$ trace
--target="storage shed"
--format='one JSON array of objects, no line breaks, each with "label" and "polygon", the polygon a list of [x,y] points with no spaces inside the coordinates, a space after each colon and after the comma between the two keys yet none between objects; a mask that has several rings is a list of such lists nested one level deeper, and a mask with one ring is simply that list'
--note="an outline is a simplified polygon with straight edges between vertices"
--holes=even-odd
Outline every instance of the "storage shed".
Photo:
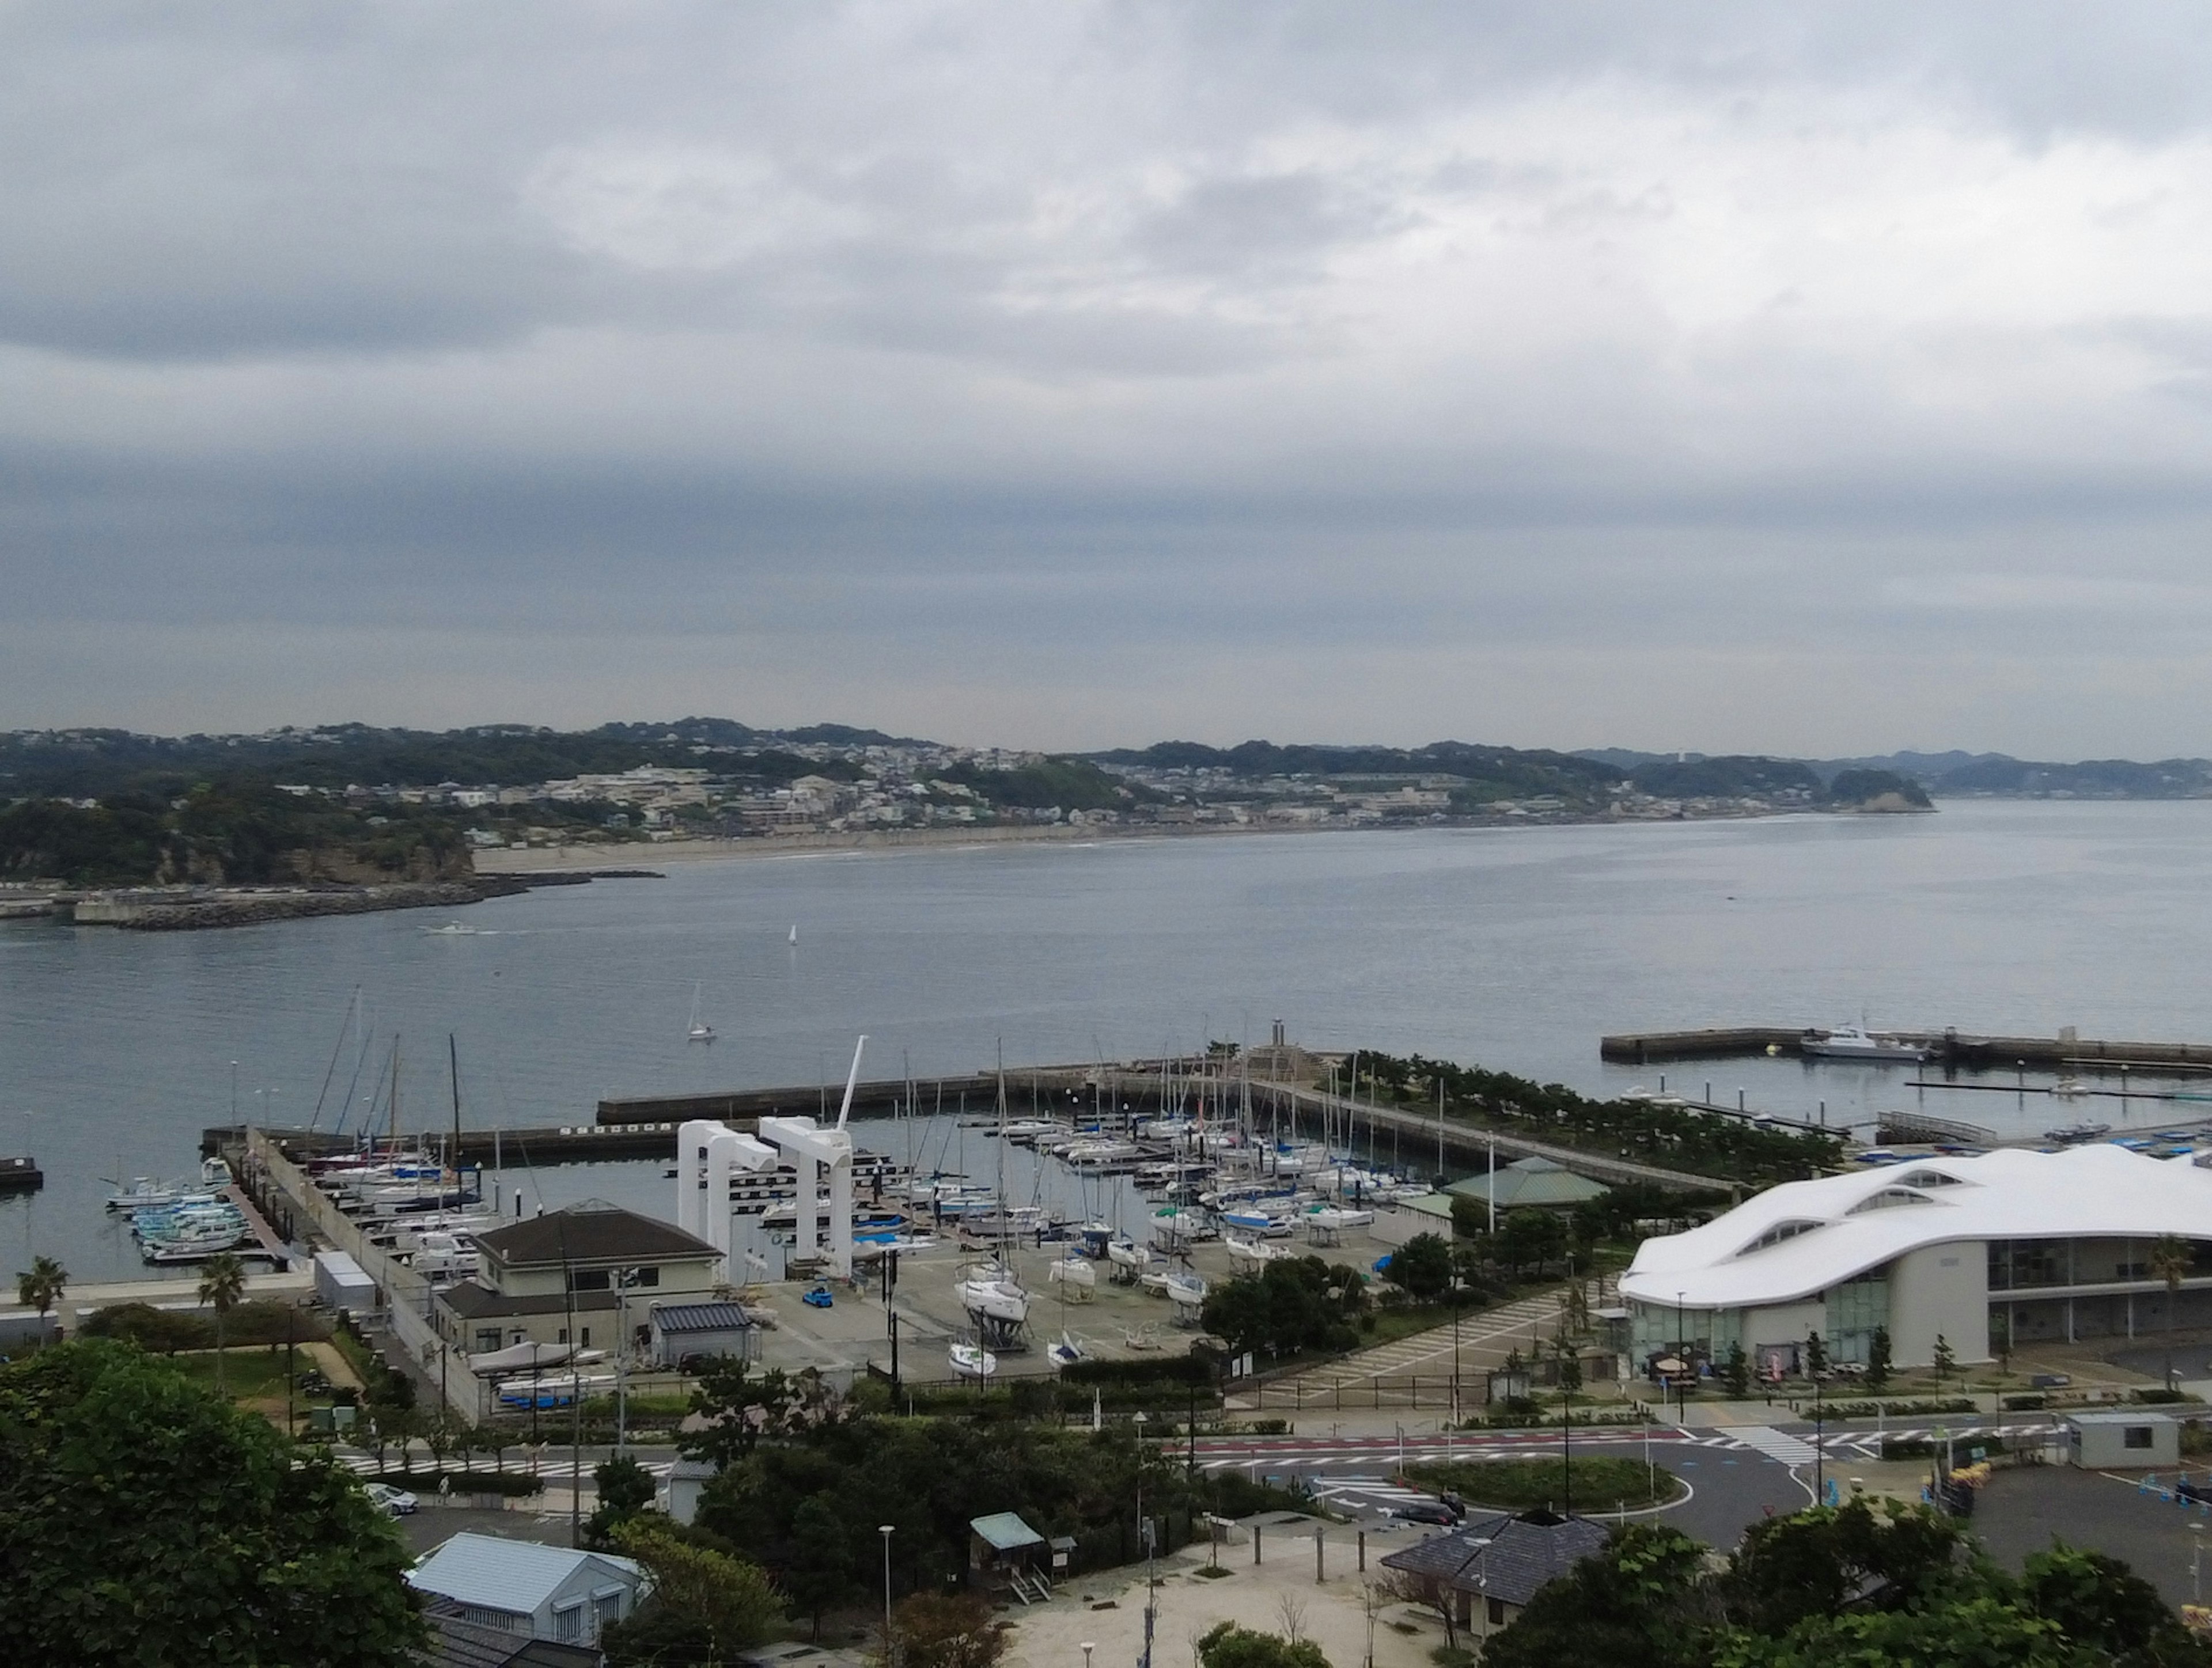
[{"label": "storage shed", "polygon": [[377,1307],[377,1287],[356,1259],[344,1251],[324,1250],[313,1255],[313,1272],[316,1296],[328,1307],[364,1315],[374,1312]]},{"label": "storage shed", "polygon": [[650,1310],[649,1343],[651,1357],[657,1366],[681,1368],[690,1361],[724,1357],[743,1362],[758,1359],[757,1330],[737,1302],[711,1302],[654,1304]]},{"label": "storage shed", "polygon": [[975,1583],[986,1590],[1009,1586],[1026,1603],[1048,1592],[1044,1573],[1035,1568],[1040,1554],[1047,1548],[1046,1539],[1013,1512],[1005,1512],[970,1520],[970,1574]]},{"label": "storage shed", "polygon": [[2179,1461],[2179,1427],[2169,1415],[2149,1410],[2130,1409],[2071,1413],[2064,1420],[2075,1464],[2086,1469],[2133,1470],[2176,1466]]}]

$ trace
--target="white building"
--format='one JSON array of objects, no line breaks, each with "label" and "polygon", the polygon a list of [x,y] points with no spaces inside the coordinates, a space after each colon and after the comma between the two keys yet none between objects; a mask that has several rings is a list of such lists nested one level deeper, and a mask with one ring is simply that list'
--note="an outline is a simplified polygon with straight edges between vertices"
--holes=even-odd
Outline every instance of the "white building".
[{"label": "white building", "polygon": [[[1621,1283],[1638,1363],[1685,1349],[1715,1360],[1740,1343],[1759,1371],[1776,1362],[1793,1369],[1807,1337],[1818,1331],[1832,1360],[1863,1362],[1874,1330],[1887,1328],[1894,1365],[1929,1365],[1940,1335],[1959,1363],[1990,1361],[2008,1334],[2014,1343],[2123,1336],[2212,1324],[2212,1171],[2099,1143],[2049,1153],[2006,1149],[1976,1157],[1933,1157],[1771,1188],[1692,1232],[1646,1240]],[[2191,1240],[2195,1260],[2177,1298],[2148,1266],[2153,1240],[2169,1234]]]}]

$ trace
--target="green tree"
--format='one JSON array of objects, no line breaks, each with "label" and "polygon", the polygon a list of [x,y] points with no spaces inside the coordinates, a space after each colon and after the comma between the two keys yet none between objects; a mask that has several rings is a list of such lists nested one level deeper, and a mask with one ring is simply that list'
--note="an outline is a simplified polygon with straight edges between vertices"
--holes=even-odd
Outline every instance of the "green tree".
[{"label": "green tree", "polygon": [[65,1268],[51,1256],[34,1256],[31,1271],[17,1273],[18,1301],[24,1306],[35,1308],[40,1319],[42,1337],[44,1318],[64,1295],[68,1276]]},{"label": "green tree", "polygon": [[1199,1639],[1196,1648],[1201,1668],[1331,1668],[1319,1646],[1308,1640],[1296,1641],[1224,1622]]},{"label": "green tree", "polygon": [[1869,1336],[1864,1381],[1869,1390],[1878,1394],[1887,1387],[1893,1368],[1891,1337],[1885,1325],[1875,1327]]},{"label": "green tree", "polygon": [[903,1668],[994,1668],[1006,1652],[1008,1637],[987,1600],[971,1593],[934,1594],[916,1593],[902,1601],[894,1611],[891,1657]]},{"label": "green tree", "polygon": [[1729,1637],[1711,1660],[1715,1668],[2083,1668],[2111,1660],[2075,1651],[2057,1625],[2025,1613],[1992,1594],[1927,1609],[1818,1616],[1801,1623],[1782,1638],[1742,1634]]},{"label": "green tree", "polygon": [[1213,1286],[1200,1312],[1206,1331],[1229,1343],[1234,1353],[1253,1349],[1282,1356],[1306,1350],[1345,1350],[1358,1342],[1353,1321],[1364,1302],[1364,1281],[1356,1271],[1309,1257],[1277,1259],[1255,1273],[1238,1276]]},{"label": "green tree", "polygon": [[1945,1335],[1939,1333],[1936,1337],[1932,1353],[1932,1367],[1938,1383],[1955,1369],[1955,1355]]},{"label": "green tree", "polygon": [[0,1627],[11,1660],[61,1668],[126,1663],[140,1668],[250,1668],[250,1665],[314,1664],[342,1668],[397,1668],[410,1663],[423,1634],[403,1575],[413,1559],[393,1524],[369,1503],[349,1473],[294,1444],[264,1420],[191,1383],[169,1364],[112,1341],[79,1339],[0,1370]]},{"label": "green tree", "polygon": [[2170,1390],[2174,1383],[2171,1337],[2179,1323],[2179,1297],[2183,1282],[2191,1272],[2194,1252],[2188,1240],[2171,1234],[2160,1236],[2151,1244],[2147,1261],[2149,1273],[2166,1285],[2169,1295],[2166,1329],[2167,1337],[2164,1386]]},{"label": "green tree", "polygon": [[1604,1547],[1541,1589],[1507,1628],[1488,1640],[1483,1654],[1485,1668],[1707,1668],[1711,1606],[1704,1580],[1705,1548],[1673,1528],[1638,1523],[1617,1530]]},{"label": "green tree", "polygon": [[642,1513],[619,1523],[611,1534],[617,1550],[643,1564],[653,1579],[653,1597],[647,1605],[607,1632],[601,1640],[611,1668],[655,1664],[725,1664],[772,1636],[782,1618],[782,1604],[764,1573],[753,1563],[697,1542],[666,1519]]},{"label": "green tree", "polygon": [[1721,1375],[1729,1395],[1740,1398],[1748,1396],[1751,1381],[1750,1363],[1741,1341],[1730,1343],[1723,1368]]},{"label": "green tree", "polygon": [[2212,1661],[2212,1652],[2196,1643],[2153,1586],[2121,1562],[2100,1553],[2056,1544],[2026,1559],[2021,1578],[2021,1601],[2027,1610],[2057,1626],[2076,1644],[2109,1653],[2117,1662],[2147,1668],[2176,1668]]},{"label": "green tree", "polygon": [[1479,1241],[1487,1236],[1489,1208],[1486,1198],[1455,1193],[1451,1195],[1451,1220],[1455,1238]]},{"label": "green tree", "polygon": [[1820,1379],[1826,1375],[1829,1364],[1826,1347],[1818,1331],[1808,1333],[1804,1350],[1804,1370],[1808,1379]]},{"label": "green tree", "polygon": [[1965,1534],[1957,1523],[1920,1507],[1897,1507],[1878,1514],[1862,1499],[1838,1507],[1821,1507],[1754,1522],[1744,1534],[1719,1589],[1729,1620],[1762,1634],[1779,1636],[1806,1619],[1839,1610],[1864,1590],[1879,1589],[1898,1602],[1926,1602],[1950,1586],[1966,1554]]},{"label": "green tree", "polygon": [[1532,1265],[1540,1277],[1547,1264],[1564,1254],[1568,1246],[1565,1223],[1552,1210],[1525,1208],[1507,1212],[1498,1228],[1498,1256],[1516,1275]]},{"label": "green tree", "polygon": [[198,1302],[212,1308],[216,1314],[216,1385],[219,1392],[225,1386],[224,1356],[227,1325],[231,1312],[243,1300],[246,1273],[243,1263],[234,1253],[225,1252],[213,1256],[204,1265],[198,1285]]},{"label": "green tree", "polygon": [[1390,1255],[1389,1275],[1412,1296],[1427,1302],[1443,1295],[1449,1287],[1453,1273],[1451,1253],[1446,1240],[1436,1234],[1425,1233],[1413,1237]]},{"label": "green tree", "polygon": [[830,1498],[817,1494],[800,1505],[793,1521],[792,1559],[785,1581],[792,1598],[810,1616],[814,1637],[818,1640],[822,1611],[851,1594],[856,1589],[858,1561],[854,1554],[854,1531],[841,1516]]},{"label": "green tree", "polygon": [[587,1525],[587,1534],[597,1544],[607,1542],[618,1526],[652,1506],[658,1489],[653,1475],[632,1456],[619,1453],[599,1464],[593,1471],[599,1504]]}]

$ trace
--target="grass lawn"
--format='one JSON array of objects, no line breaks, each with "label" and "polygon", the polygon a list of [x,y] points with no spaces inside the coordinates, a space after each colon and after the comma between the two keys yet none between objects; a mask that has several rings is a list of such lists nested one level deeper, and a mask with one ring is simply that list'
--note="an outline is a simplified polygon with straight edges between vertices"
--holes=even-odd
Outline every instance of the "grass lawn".
[{"label": "grass lawn", "polygon": [[[281,1347],[272,1352],[264,1347],[249,1346],[226,1351],[223,1359],[223,1379],[226,1393],[234,1400],[274,1399],[281,1407],[285,1393],[286,1353]],[[183,1375],[198,1384],[212,1388],[216,1380],[216,1357],[214,1351],[179,1353],[169,1360]],[[313,1363],[303,1350],[295,1357],[302,1372]]]},{"label": "grass lawn", "polygon": [[[1456,1492],[1469,1502],[1511,1511],[1548,1506],[1557,1509],[1567,1496],[1567,1475],[1561,1459],[1554,1457],[1422,1464],[1407,1468],[1409,1478],[1429,1488]],[[1572,1499],[1577,1508],[1595,1513],[1625,1507],[1634,1509],[1673,1499],[1680,1492],[1677,1480],[1662,1466],[1648,1471],[1643,1460],[1614,1457],[1576,1455],[1571,1462]]]}]

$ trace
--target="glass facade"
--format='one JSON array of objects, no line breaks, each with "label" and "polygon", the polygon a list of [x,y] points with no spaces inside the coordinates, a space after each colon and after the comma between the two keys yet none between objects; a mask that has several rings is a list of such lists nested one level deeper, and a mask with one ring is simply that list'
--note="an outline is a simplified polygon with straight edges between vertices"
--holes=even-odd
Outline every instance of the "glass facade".
[{"label": "glass facade", "polygon": [[1874,1331],[1888,1326],[1889,1292],[1886,1271],[1875,1271],[1832,1288],[1826,1295],[1827,1323],[1825,1341],[1831,1358],[1836,1362],[1865,1363]]}]

